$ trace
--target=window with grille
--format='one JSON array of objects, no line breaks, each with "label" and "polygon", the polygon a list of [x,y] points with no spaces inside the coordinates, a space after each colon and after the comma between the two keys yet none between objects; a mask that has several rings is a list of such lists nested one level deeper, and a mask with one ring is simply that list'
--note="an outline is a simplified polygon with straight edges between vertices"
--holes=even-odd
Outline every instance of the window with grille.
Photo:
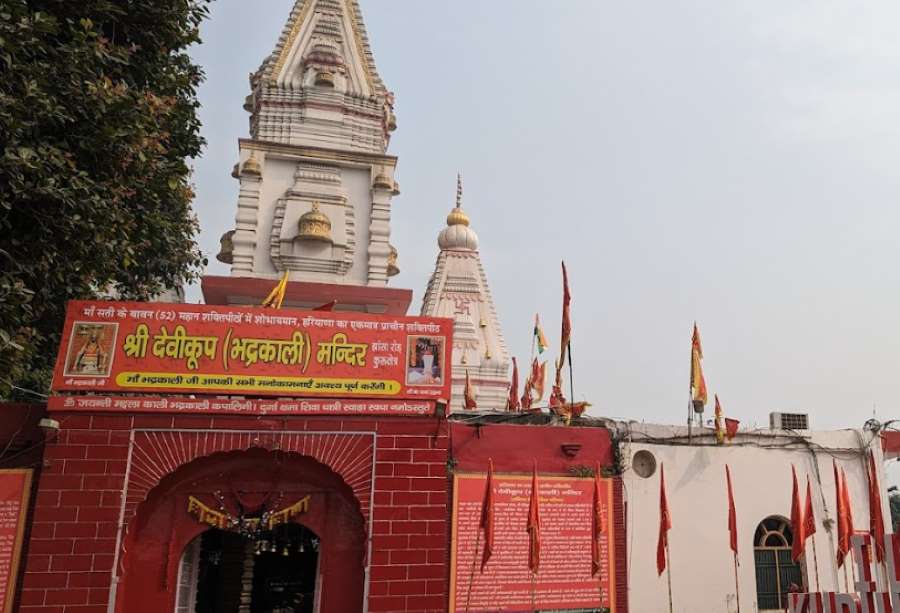
[{"label": "window with grille", "polygon": [[793,585],[799,590],[803,584],[803,572],[800,564],[792,561],[791,554],[793,536],[789,522],[785,518],[769,517],[762,521],[757,528],[754,538],[754,549],[757,586],[757,602],[759,611],[783,611],[787,605],[787,596]]}]

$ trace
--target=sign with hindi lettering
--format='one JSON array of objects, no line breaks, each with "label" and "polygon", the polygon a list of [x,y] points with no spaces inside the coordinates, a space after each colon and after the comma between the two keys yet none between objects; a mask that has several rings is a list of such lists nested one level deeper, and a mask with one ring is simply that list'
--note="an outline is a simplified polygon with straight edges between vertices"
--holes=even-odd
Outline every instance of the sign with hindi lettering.
[{"label": "sign with hindi lettering", "polygon": [[612,480],[603,479],[599,494],[603,531],[599,538],[600,571],[592,576],[592,543],[593,478],[539,476],[541,531],[541,556],[539,572],[533,576],[528,567],[529,536],[526,529],[531,491],[531,475],[506,475],[494,473],[494,551],[482,573],[481,568],[485,534],[479,528],[486,481],[486,474],[455,474],[453,488],[450,600],[450,612],[476,612],[589,609],[606,607],[615,612],[615,576],[612,500]]},{"label": "sign with hindi lettering", "polygon": [[90,301],[74,301],[69,304],[52,386],[53,391],[130,392],[258,396],[399,399],[449,399],[452,319],[378,316],[352,313],[337,313],[205,305]]},{"label": "sign with hindi lettering", "polygon": [[32,473],[31,469],[0,470],[0,611],[7,613],[12,611],[28,503],[30,493]]}]

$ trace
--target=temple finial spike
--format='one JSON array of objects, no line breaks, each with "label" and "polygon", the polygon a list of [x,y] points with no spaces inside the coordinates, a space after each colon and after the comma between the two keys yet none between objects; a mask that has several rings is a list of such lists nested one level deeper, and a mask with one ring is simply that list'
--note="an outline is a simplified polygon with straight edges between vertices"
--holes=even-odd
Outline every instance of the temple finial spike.
[{"label": "temple finial spike", "polygon": [[458,173],[457,178],[456,208],[461,208],[462,204],[462,197],[463,193],[462,180],[461,173]]}]

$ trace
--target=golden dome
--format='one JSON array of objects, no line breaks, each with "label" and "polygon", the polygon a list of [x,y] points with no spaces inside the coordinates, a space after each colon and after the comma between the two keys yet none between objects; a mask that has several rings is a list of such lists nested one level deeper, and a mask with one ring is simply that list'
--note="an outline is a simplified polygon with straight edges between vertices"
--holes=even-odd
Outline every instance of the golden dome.
[{"label": "golden dome", "polygon": [[331,221],[325,214],[320,211],[318,202],[314,201],[311,210],[301,216],[298,223],[299,229],[298,239],[306,240],[333,243],[330,233],[331,231]]},{"label": "golden dome", "polygon": [[470,221],[466,213],[460,207],[456,207],[451,211],[446,220],[448,226],[460,225],[469,226]]},{"label": "golden dome", "polygon": [[388,256],[387,269],[387,275],[390,277],[395,276],[399,274],[400,270],[398,266],[398,250],[393,245],[389,245],[390,249],[390,252]]},{"label": "golden dome", "polygon": [[389,177],[381,171],[375,178],[373,182],[373,187],[376,189],[384,189],[389,190],[393,189],[394,184],[390,177]]},{"label": "golden dome", "polygon": [[250,157],[244,162],[242,169],[243,174],[261,175],[261,167],[259,163],[256,159],[254,153],[251,153]]}]

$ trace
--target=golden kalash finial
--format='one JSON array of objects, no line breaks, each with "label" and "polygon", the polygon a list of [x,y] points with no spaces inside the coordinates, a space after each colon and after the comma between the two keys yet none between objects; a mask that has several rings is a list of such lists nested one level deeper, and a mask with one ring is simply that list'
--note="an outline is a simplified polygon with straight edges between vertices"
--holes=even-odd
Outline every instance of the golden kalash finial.
[{"label": "golden kalash finial", "polygon": [[330,220],[325,214],[320,211],[318,201],[313,201],[311,210],[301,216],[298,223],[299,229],[298,239],[304,240],[333,243],[333,240],[330,233],[332,225]]},{"label": "golden kalash finial", "polygon": [[458,174],[456,201],[456,206],[448,216],[446,221],[448,226],[459,225],[469,226],[470,222],[468,217],[462,209],[462,199],[463,191],[461,174]]}]

